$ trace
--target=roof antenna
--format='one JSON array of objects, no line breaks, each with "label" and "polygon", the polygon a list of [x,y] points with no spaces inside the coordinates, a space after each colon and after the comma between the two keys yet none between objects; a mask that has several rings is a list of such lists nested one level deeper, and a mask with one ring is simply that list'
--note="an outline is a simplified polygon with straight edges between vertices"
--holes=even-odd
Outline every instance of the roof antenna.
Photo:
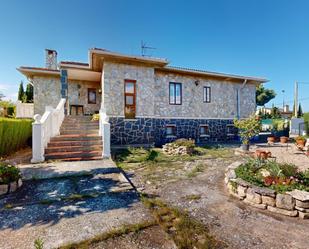
[{"label": "roof antenna", "polygon": [[147,46],[145,42],[142,40],[141,43],[141,52],[143,57],[146,56],[150,56],[148,57],[152,56],[146,53],[147,49],[151,49],[154,50],[157,48]]}]

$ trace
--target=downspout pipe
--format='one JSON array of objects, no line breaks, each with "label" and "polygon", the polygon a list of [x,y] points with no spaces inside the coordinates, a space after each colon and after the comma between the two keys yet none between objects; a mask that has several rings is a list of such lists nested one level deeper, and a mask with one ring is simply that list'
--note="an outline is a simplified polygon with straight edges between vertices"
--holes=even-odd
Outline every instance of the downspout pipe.
[{"label": "downspout pipe", "polygon": [[237,89],[236,97],[237,99],[237,119],[239,120],[241,116],[240,115],[240,93],[243,88],[244,88],[247,83],[247,81],[249,80],[245,79],[242,84],[240,88]]}]

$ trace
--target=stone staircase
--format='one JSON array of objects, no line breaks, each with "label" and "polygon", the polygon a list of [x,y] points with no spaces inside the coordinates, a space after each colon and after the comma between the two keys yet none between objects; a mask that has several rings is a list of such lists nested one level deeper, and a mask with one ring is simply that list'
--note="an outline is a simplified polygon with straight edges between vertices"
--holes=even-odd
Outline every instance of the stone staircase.
[{"label": "stone staircase", "polygon": [[91,117],[87,116],[67,116],[64,120],[61,127],[60,131],[60,135],[52,138],[48,144],[47,148],[45,150],[45,160],[77,161],[86,160],[97,160],[102,159],[102,139],[99,135],[99,121],[91,121]]}]

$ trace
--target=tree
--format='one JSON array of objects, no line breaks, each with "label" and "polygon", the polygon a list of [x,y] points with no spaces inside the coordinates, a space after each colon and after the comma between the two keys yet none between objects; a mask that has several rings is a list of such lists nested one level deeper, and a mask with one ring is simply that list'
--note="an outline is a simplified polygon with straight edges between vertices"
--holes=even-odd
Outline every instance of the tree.
[{"label": "tree", "polygon": [[26,89],[25,96],[26,94],[26,102],[29,103],[33,103],[33,87],[31,83],[28,83]]},{"label": "tree", "polygon": [[299,105],[297,113],[297,118],[301,118],[303,115],[303,113],[302,108],[300,102]]},{"label": "tree", "polygon": [[263,106],[271,100],[271,99],[275,98],[276,94],[274,90],[270,89],[265,89],[263,85],[258,85],[256,89],[256,104],[259,106]]},{"label": "tree", "polygon": [[281,114],[278,108],[276,107],[272,107],[271,112],[271,118],[275,119],[280,118],[281,118]]},{"label": "tree", "polygon": [[252,114],[249,118],[238,120],[235,119],[234,122],[234,126],[239,129],[239,134],[242,140],[242,143],[246,145],[248,145],[251,138],[258,134],[260,130],[261,126],[259,119],[253,115]]},{"label": "tree", "polygon": [[18,100],[22,101],[23,103],[25,96],[24,98],[25,94],[23,85],[23,81],[21,81],[19,86],[18,95]]}]

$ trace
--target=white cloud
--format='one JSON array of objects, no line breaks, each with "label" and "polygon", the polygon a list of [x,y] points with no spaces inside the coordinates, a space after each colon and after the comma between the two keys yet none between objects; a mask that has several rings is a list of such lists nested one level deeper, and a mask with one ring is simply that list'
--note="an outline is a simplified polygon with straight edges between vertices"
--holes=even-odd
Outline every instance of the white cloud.
[{"label": "white cloud", "polygon": [[5,90],[9,90],[10,86],[9,84],[4,84],[0,83],[0,90],[4,91]]}]

